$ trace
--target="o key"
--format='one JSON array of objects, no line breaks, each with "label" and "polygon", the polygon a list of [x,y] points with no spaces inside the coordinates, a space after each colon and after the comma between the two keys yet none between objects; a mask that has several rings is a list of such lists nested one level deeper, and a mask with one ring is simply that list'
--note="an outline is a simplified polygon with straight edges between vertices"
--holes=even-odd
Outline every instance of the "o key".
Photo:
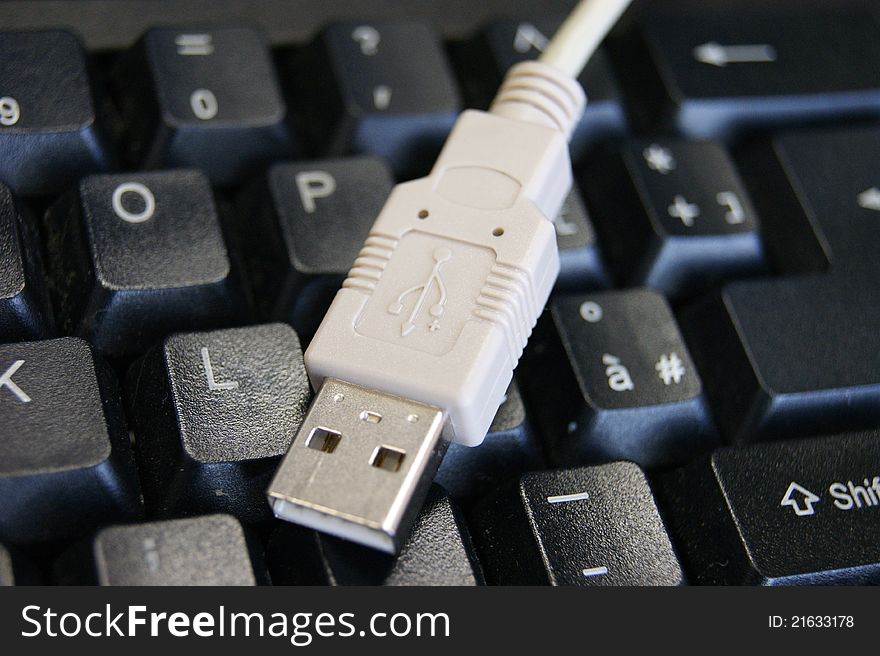
[{"label": "o key", "polygon": [[[134,182],[127,182],[117,186],[112,195],[112,207],[117,216],[127,222],[132,223],[140,223],[149,220],[155,214],[155,198],[149,188],[140,183]],[[126,208],[124,201],[125,194],[130,194],[138,196],[144,205],[143,209],[137,212],[133,212]]]}]

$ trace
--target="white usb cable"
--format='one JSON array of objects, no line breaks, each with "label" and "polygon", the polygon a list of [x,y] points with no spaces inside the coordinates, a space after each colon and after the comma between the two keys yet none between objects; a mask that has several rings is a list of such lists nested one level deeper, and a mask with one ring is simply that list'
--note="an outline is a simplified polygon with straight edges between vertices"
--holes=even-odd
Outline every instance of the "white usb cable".
[{"label": "white usb cable", "polygon": [[459,118],[428,178],[397,185],[388,199],[349,274],[305,354],[306,368],[318,395],[268,490],[269,500],[277,517],[391,552],[399,549],[450,440],[473,446],[482,442],[510,383],[514,369],[555,282],[560,264],[552,222],[572,184],[567,142],[584,109],[585,96],[575,77],[631,0],[582,0],[538,61],[521,63],[510,70],[489,112],[465,111]]}]

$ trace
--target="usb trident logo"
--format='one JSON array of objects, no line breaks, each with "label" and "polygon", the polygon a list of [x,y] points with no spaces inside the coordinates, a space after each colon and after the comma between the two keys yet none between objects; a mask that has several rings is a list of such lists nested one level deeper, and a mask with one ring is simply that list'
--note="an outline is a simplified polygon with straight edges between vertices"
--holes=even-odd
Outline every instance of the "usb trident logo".
[{"label": "usb trident logo", "polygon": [[406,338],[416,327],[416,320],[432,291],[436,286],[436,292],[439,296],[438,301],[429,308],[429,313],[432,319],[428,326],[430,332],[436,332],[440,328],[439,319],[444,313],[447,297],[446,288],[441,276],[440,271],[443,264],[452,258],[452,251],[444,246],[434,249],[433,256],[435,263],[429,276],[425,282],[404,290],[388,308],[388,312],[393,315],[400,315],[403,310],[404,301],[413,294],[419,293],[418,299],[408,317],[401,325],[401,336]]}]

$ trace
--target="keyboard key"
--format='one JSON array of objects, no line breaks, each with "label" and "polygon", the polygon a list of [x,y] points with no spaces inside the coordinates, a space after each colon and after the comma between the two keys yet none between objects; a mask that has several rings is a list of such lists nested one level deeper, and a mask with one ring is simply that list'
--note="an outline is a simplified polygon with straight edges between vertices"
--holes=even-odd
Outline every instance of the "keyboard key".
[{"label": "keyboard key", "polygon": [[51,329],[51,319],[49,313],[37,231],[32,217],[22,215],[7,187],[0,182],[0,338],[2,342],[46,337]]},{"label": "keyboard key", "polygon": [[499,495],[477,511],[480,551],[490,582],[496,584],[609,586],[632,585],[680,585],[684,583],[684,575],[656,506],[651,489],[641,469],[633,463],[618,462],[600,466],[525,474],[516,489]]},{"label": "keyboard key", "polygon": [[563,466],[624,459],[633,461],[645,467],[660,467],[682,462],[717,444],[703,398],[701,381],[664,297],[648,290],[627,290],[556,298],[529,345],[523,382],[527,386],[536,422],[550,445],[551,460]]},{"label": "keyboard key", "polygon": [[159,28],[148,31],[123,60],[115,74],[122,112],[128,128],[127,140],[134,146],[133,159],[146,168],[179,167],[200,168],[215,183],[227,185],[240,182],[242,178],[270,161],[291,155],[292,144],[286,120],[287,111],[273,68],[268,47],[258,32],[248,28],[184,29]]},{"label": "keyboard key", "polygon": [[46,220],[54,302],[63,331],[86,338],[100,351],[114,357],[138,353],[173,331],[214,327],[233,319],[240,306],[240,296],[220,227],[211,189],[205,176],[197,171],[180,171],[94,176],[83,179],[76,190],[67,194],[48,211]]},{"label": "keyboard key", "polygon": [[100,531],[93,539],[70,550],[56,564],[56,576],[61,584],[95,584],[105,586],[250,586],[256,585],[255,567],[245,534],[236,519],[225,515],[205,516],[106,528]]},{"label": "keyboard key", "polygon": [[111,157],[100,129],[84,51],[78,39],[68,31],[0,32],[0,153],[0,177],[15,193],[25,195],[47,195],[56,193],[83,175],[105,170],[111,165]]},{"label": "keyboard key", "polygon": [[[468,95],[468,106],[488,108],[506,72],[515,64],[538,57],[563,21],[552,17],[533,21],[510,19],[494,21],[485,28],[472,43],[463,47],[459,68]],[[600,49],[593,56],[579,80],[589,99],[584,114],[571,139],[571,150],[575,160],[589,147],[598,141],[619,137],[626,132],[627,124],[620,91],[608,57],[604,49]]]},{"label": "keyboard key", "polygon": [[260,326],[174,335],[133,366],[128,375],[127,393],[135,436],[138,460],[148,511],[157,516],[228,512],[247,522],[272,518],[265,493],[280,456],[286,452],[306,413],[311,393],[296,332],[281,323]]},{"label": "keyboard key", "polygon": [[4,429],[0,447],[0,540],[12,544],[64,539],[79,536],[106,522],[136,518],[141,513],[141,501],[118,395],[109,373],[95,360],[88,345],[79,339],[64,338],[48,341],[0,345],[0,415]]},{"label": "keyboard key", "polygon": [[686,564],[696,583],[784,585],[803,584],[877,584],[880,580],[880,529],[877,519],[880,502],[880,433],[876,431],[819,439],[811,439],[718,450],[711,459],[694,465],[667,481],[670,522],[687,559]]},{"label": "keyboard key", "polygon": [[367,23],[346,22],[330,25],[294,62],[292,85],[303,102],[299,124],[300,132],[308,137],[316,151],[327,154],[370,153],[386,159],[398,175],[427,172],[462,106],[442,45],[434,32],[425,24],[402,22]]},{"label": "keyboard key", "polygon": [[581,180],[586,190],[617,278],[626,285],[649,286],[678,298],[703,291],[721,279],[746,276],[762,270],[765,265],[756,213],[730,158],[722,147],[715,143],[659,140],[634,142],[610,157],[596,159]]},{"label": "keyboard key", "polygon": [[579,290],[603,288],[608,286],[608,279],[591,220],[579,192],[576,188],[572,188],[554,222],[560,259],[560,271],[556,284],[556,289]]},{"label": "keyboard key", "polygon": [[517,385],[514,381],[509,388],[505,400],[500,407],[483,443],[476,448],[458,444],[450,444],[435,479],[459,504],[468,504],[508,483],[518,480],[523,472],[545,468],[545,461],[540,444],[526,417],[526,411]]},{"label": "keyboard key", "polygon": [[304,338],[313,334],[359,252],[393,185],[393,179],[384,162],[372,157],[360,156],[337,159],[278,164],[244,193],[239,204],[241,240],[245,249],[248,268],[260,310],[265,317],[289,321]]},{"label": "keyboard key", "polygon": [[268,554],[271,575],[274,585],[377,585],[400,586],[471,586],[482,584],[482,571],[473,551],[469,534],[455,507],[441,488],[433,486],[408,538],[399,555],[395,557],[354,543],[318,533],[292,524],[280,523],[270,539]]},{"label": "keyboard key", "polygon": [[[880,58],[880,28],[867,10],[824,8],[820,10],[795,7],[786,11],[772,10],[746,12],[732,8],[690,13],[666,11],[648,13],[641,22],[644,50],[632,53],[633,61],[622,64],[632,71],[631,79],[640,83],[633,105],[651,108],[667,106],[672,126],[686,135],[699,138],[727,138],[743,130],[789,122],[880,114],[880,87],[876,73]],[[658,94],[646,93],[645,75],[637,74],[636,60],[653,62]]]},{"label": "keyboard key", "polygon": [[766,235],[786,270],[804,272],[831,265],[827,273],[729,284],[720,296],[710,300],[682,317],[695,360],[704,374],[710,403],[726,438],[734,442],[797,437],[880,426],[880,309],[872,292],[880,275],[876,253],[880,243],[880,212],[872,207],[872,191],[880,182],[876,168],[876,153],[880,145],[880,129],[836,130],[780,137],[769,148],[759,148],[744,162],[762,217],[768,217]]}]

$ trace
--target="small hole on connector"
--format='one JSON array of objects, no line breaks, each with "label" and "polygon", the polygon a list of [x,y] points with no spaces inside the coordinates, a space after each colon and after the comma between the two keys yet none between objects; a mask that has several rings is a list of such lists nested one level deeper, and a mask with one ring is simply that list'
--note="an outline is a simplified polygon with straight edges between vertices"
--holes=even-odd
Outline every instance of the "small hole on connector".
[{"label": "small hole on connector", "polygon": [[418,218],[422,219],[426,219],[429,215],[429,213],[427,209],[423,209],[418,212]]},{"label": "small hole on connector", "polygon": [[360,419],[365,422],[377,424],[382,420],[382,415],[378,413],[371,411],[365,411],[360,412]]},{"label": "small hole on connector", "polygon": [[373,453],[370,459],[370,464],[375,467],[392,472],[398,472],[405,456],[405,451],[391,447],[385,446],[379,446]]},{"label": "small hole on connector", "polygon": [[306,440],[305,445],[309,448],[330,454],[336,449],[341,439],[341,433],[322,427],[315,427],[311,432]]},{"label": "small hole on connector", "polygon": [[496,227],[492,232],[493,236],[499,237],[503,235],[505,231],[504,230],[504,229],[500,227]]}]

